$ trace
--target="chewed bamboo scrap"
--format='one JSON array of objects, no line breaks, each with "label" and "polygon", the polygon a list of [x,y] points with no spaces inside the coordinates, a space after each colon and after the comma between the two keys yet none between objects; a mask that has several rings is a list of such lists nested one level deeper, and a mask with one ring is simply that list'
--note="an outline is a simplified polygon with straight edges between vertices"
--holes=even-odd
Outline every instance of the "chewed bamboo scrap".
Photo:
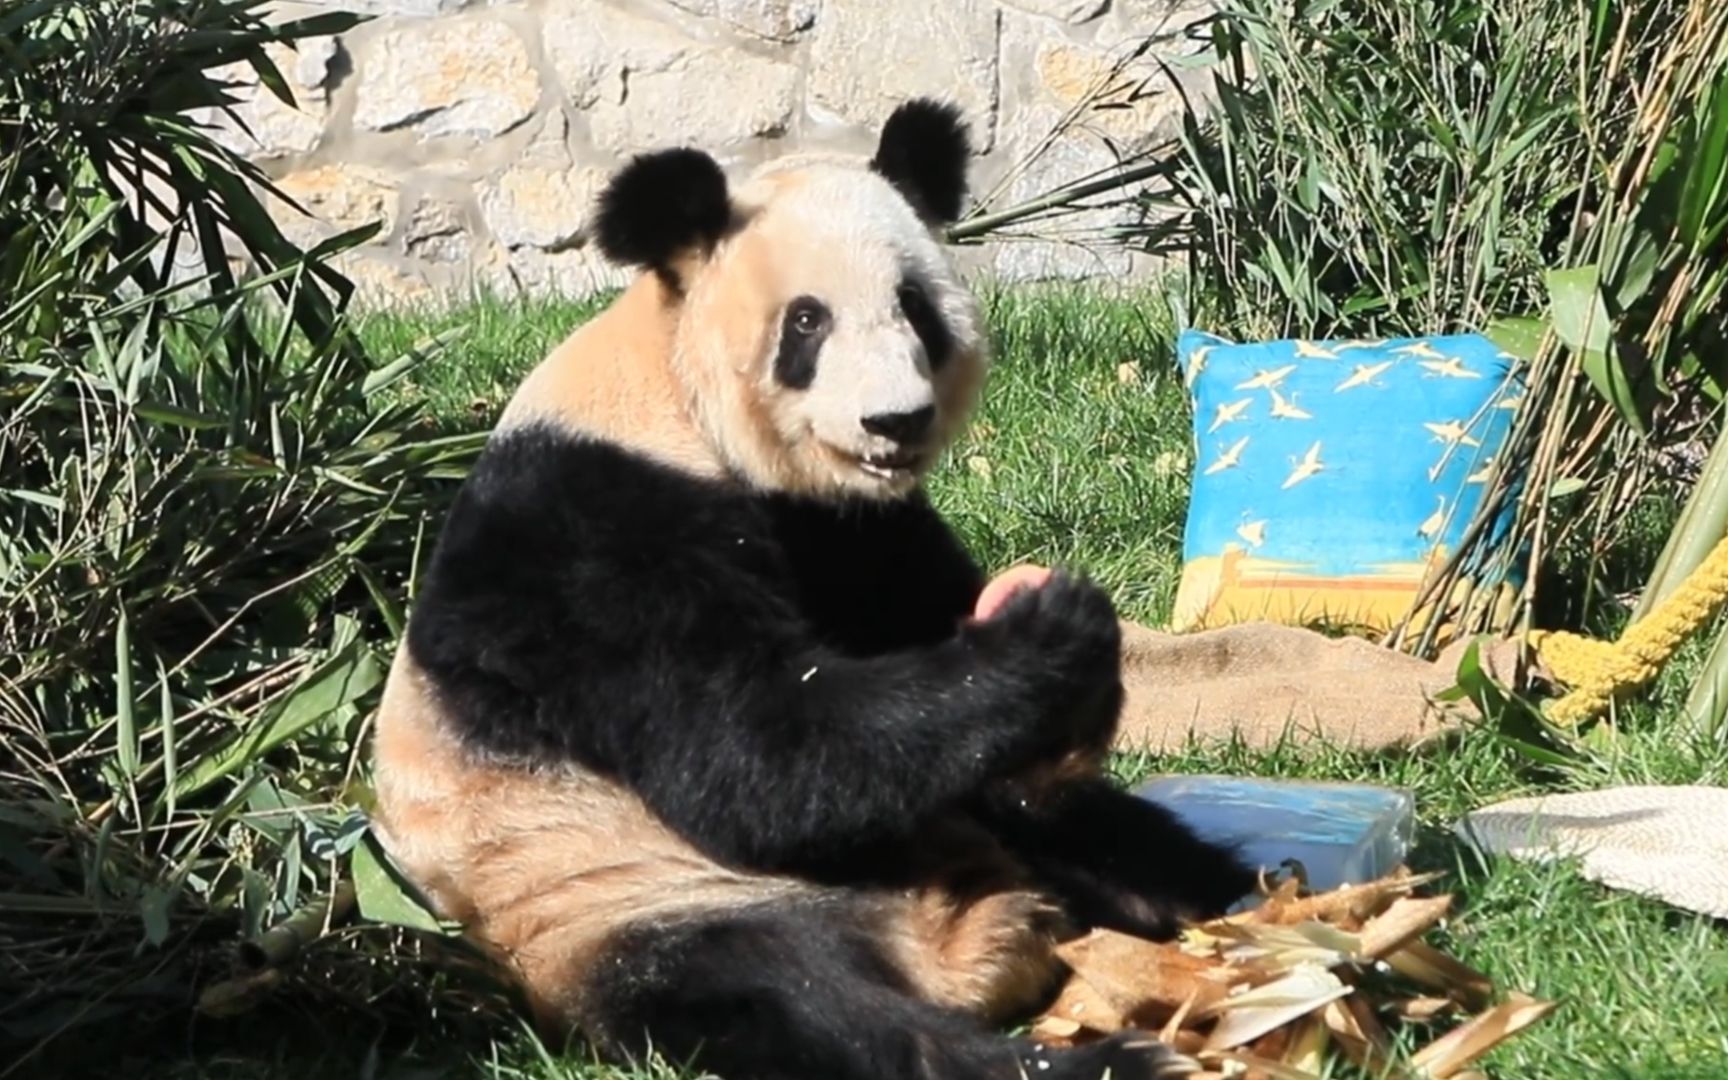
[{"label": "chewed bamboo scrap", "polygon": [[1555,1003],[1540,1001],[1519,993],[1512,993],[1505,1002],[1491,1008],[1433,1042],[1412,1056],[1411,1063],[1421,1080],[1444,1080],[1455,1077],[1469,1065],[1509,1038],[1545,1017],[1557,1007]]},{"label": "chewed bamboo scrap", "polygon": [[[1057,949],[1072,974],[1059,996],[1033,1026],[1034,1036],[1056,1045],[1074,1045],[1127,1029],[1146,1030],[1201,1063],[1200,1076],[1232,1077],[1236,1080],[1319,1080],[1335,1056],[1377,1075],[1414,1080],[1468,1080],[1472,1065],[1496,1046],[1548,1015],[1556,1005],[1516,993],[1494,1006],[1495,988],[1488,978],[1423,940],[1451,913],[1452,896],[1416,896],[1417,889],[1438,877],[1400,871],[1384,879],[1306,896],[1293,879],[1262,888],[1262,903],[1247,911],[1190,927],[1174,942],[1154,942],[1109,930],[1096,930]],[[1458,1016],[1463,1022],[1417,1050],[1403,1066],[1395,1061],[1389,1023],[1425,1025]]]}]

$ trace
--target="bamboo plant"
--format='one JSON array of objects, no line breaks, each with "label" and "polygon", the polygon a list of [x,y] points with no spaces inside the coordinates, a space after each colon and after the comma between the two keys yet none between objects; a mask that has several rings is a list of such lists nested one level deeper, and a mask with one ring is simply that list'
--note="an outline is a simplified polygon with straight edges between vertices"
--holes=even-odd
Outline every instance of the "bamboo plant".
[{"label": "bamboo plant", "polygon": [[[1613,544],[1631,509],[1655,490],[1681,491],[1687,479],[1668,468],[1676,446],[1696,441],[1728,380],[1728,8],[1711,0],[1659,0],[1634,7],[1563,0],[1512,0],[1489,11],[1461,0],[1279,4],[1270,0],[1235,0],[1192,29],[1213,67],[1213,105],[1189,104],[1176,131],[1107,169],[1010,207],[987,206],[954,232],[966,241],[1016,228],[1060,233],[1077,208],[1110,210],[1136,202],[1143,216],[1117,240],[1185,261],[1190,311],[1228,334],[1360,337],[1482,329],[1520,358],[1528,392],[1466,541],[1412,605],[1412,615],[1448,597],[1450,619],[1409,619],[1387,636],[1388,644],[1431,653],[1435,628],[1448,620],[1468,631],[1514,632],[1530,627],[1543,570],[1581,549],[1586,591],[1595,597],[1593,558]],[[1722,535],[1724,467],[1716,454],[1636,613],[1663,595]],[[1528,584],[1511,606],[1474,602],[1459,580],[1502,578],[1518,566]],[[1099,108],[1143,92],[1128,63],[1095,91]],[[1511,529],[1488,527],[1509,508]]]}]

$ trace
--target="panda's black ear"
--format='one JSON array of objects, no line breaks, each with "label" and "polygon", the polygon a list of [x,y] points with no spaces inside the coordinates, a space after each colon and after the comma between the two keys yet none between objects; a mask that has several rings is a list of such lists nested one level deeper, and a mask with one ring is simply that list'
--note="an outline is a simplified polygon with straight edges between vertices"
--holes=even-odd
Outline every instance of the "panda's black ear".
[{"label": "panda's black ear", "polygon": [[593,232],[601,252],[611,260],[667,273],[676,257],[691,249],[711,247],[726,232],[732,212],[726,176],[714,158],[699,150],[681,147],[634,156],[609,182],[599,196]]},{"label": "panda's black ear", "polygon": [[971,150],[968,129],[957,106],[920,97],[901,104],[886,120],[870,167],[890,181],[926,220],[946,225],[959,217],[966,192],[966,169]]}]

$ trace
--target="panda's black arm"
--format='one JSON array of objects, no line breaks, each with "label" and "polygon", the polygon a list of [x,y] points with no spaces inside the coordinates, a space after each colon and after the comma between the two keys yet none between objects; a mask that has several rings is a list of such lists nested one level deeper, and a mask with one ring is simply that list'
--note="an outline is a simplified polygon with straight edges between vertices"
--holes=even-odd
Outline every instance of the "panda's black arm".
[{"label": "panda's black arm", "polygon": [[932,818],[963,805],[989,781],[1108,738],[1120,706],[1119,631],[1108,601],[1091,586],[1067,579],[1016,597],[996,619],[966,627],[938,644],[865,657],[847,656],[808,640],[797,618],[776,618],[711,578],[706,588],[645,595],[640,582],[593,583],[594,609],[543,622],[533,615],[549,610],[534,593],[459,596],[441,579],[428,587],[410,625],[410,649],[434,680],[451,721],[471,746],[518,760],[576,762],[621,779],[673,828],[717,859],[762,870],[803,870],[844,858],[845,853],[912,837]]},{"label": "panda's black arm", "polygon": [[1067,911],[1085,927],[1099,926],[1161,940],[1176,932],[1182,922],[1214,917],[1251,891],[1257,878],[1233,848],[1205,841],[1172,810],[1121,789],[1103,775],[1062,781],[1043,790],[1032,801],[1012,798],[1013,787],[989,791],[975,803],[978,819],[1064,900]]},{"label": "panda's black arm", "polygon": [[831,863],[848,852],[911,838],[934,817],[963,804],[990,780],[1109,736],[1120,704],[1116,623],[1107,601],[1088,585],[1064,579],[1049,590],[1019,598],[999,619],[966,628],[937,645],[859,659],[805,646],[754,665],[709,669],[706,686],[683,680],[692,706],[655,711],[651,724],[614,744],[619,772],[667,822],[718,858],[762,870],[797,870]]}]

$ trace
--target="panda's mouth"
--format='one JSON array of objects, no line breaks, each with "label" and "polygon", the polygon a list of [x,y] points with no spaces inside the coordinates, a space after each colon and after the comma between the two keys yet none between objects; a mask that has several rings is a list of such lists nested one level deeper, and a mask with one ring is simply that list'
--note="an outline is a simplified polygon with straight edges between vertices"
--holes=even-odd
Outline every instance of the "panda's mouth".
[{"label": "panda's mouth", "polygon": [[923,458],[923,454],[915,450],[902,449],[888,452],[858,456],[855,459],[860,469],[867,474],[880,479],[896,479],[916,470]]}]

